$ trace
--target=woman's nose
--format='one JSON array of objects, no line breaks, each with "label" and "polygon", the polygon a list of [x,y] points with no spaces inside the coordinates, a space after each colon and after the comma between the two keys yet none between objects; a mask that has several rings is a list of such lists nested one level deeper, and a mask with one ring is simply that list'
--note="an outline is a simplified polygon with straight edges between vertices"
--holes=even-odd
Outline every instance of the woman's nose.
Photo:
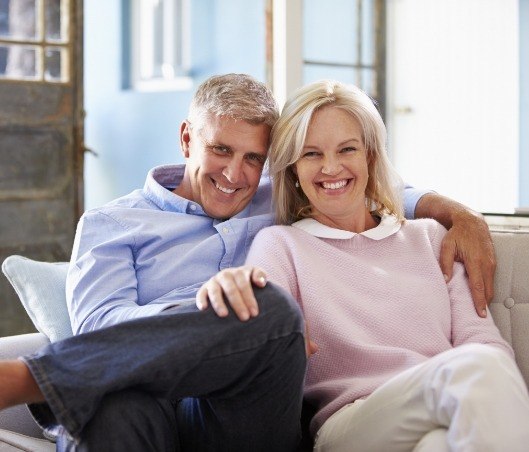
[{"label": "woman's nose", "polygon": [[337,158],[326,158],[322,167],[321,172],[326,175],[332,175],[330,176],[337,175],[342,169],[342,165]]}]

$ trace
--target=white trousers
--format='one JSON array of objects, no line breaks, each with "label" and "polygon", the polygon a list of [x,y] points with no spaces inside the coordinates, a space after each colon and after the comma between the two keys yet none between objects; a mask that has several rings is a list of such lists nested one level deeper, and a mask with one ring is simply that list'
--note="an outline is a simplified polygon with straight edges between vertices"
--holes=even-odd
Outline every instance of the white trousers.
[{"label": "white trousers", "polygon": [[398,451],[421,451],[436,452],[445,451],[508,452],[529,451],[529,397],[526,385],[514,361],[503,351],[495,347],[481,344],[468,344],[442,353],[419,365],[409,369],[394,377],[380,387],[364,400],[358,400],[333,414],[320,429],[315,440],[315,451],[352,451],[375,452]]}]

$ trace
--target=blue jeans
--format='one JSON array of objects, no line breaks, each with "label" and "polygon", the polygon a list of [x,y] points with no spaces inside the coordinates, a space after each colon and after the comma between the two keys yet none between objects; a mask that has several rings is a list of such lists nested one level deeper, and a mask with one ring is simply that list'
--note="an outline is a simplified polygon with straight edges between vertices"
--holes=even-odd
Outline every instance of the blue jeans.
[{"label": "blue jeans", "polygon": [[35,417],[42,422],[50,411],[64,433],[58,440],[58,450],[97,451],[293,451],[300,438],[300,419],[303,383],[306,363],[303,320],[297,303],[285,292],[269,283],[264,289],[255,289],[260,311],[259,316],[243,323],[231,311],[227,318],[218,318],[211,308],[201,312],[192,304],[177,307],[157,316],[132,321],[51,344],[35,354],[24,358],[48,403],[30,406]]}]

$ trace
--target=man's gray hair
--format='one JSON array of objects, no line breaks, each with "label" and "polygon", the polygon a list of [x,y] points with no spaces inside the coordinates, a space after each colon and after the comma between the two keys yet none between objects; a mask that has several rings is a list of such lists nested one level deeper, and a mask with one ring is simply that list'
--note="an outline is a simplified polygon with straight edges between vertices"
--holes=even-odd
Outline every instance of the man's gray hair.
[{"label": "man's gray hair", "polygon": [[198,88],[191,103],[188,115],[188,119],[191,125],[200,128],[208,114],[225,117],[235,120],[242,120],[254,125],[265,124],[271,127],[275,124],[279,116],[278,106],[270,89],[263,83],[246,74],[232,74],[213,76],[204,81]]}]

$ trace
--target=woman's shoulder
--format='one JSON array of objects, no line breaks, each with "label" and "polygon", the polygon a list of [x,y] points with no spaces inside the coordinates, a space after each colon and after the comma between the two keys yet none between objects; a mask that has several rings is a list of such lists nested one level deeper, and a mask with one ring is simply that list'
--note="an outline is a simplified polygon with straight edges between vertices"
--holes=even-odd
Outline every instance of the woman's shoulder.
[{"label": "woman's shoulder", "polygon": [[422,242],[429,247],[433,247],[434,249],[438,249],[447,232],[446,228],[434,219],[428,218],[424,219],[405,220],[402,230],[407,234],[408,239],[418,243]]},{"label": "woman's shoulder", "polygon": [[280,238],[284,238],[286,239],[291,237],[298,236],[300,231],[296,228],[290,225],[273,225],[264,228],[260,230],[256,236],[256,239],[260,237],[261,239],[266,238],[271,238],[275,239]]},{"label": "woman's shoulder", "polygon": [[435,220],[431,218],[418,218],[420,219],[406,220],[403,224],[403,228],[410,231],[422,231],[428,233],[433,233],[437,234],[446,232],[445,227]]}]

